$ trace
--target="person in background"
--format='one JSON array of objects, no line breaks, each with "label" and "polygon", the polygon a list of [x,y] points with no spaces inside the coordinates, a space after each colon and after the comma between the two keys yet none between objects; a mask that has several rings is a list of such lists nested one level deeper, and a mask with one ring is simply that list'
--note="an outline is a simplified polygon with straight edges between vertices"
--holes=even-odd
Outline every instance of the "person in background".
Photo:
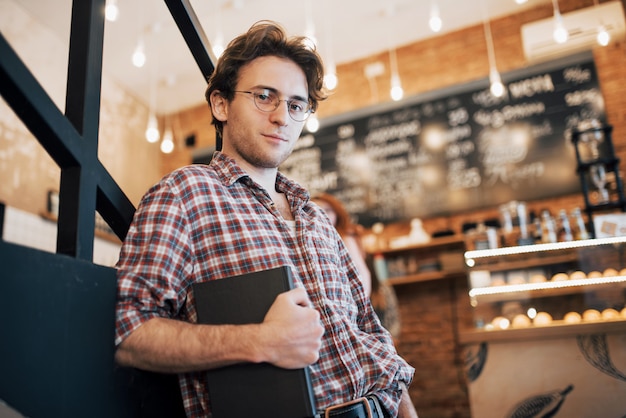
[{"label": "person in background", "polygon": [[366,266],[370,269],[371,273],[372,290],[370,298],[374,309],[378,316],[383,326],[389,331],[396,342],[397,342],[400,336],[401,326],[397,297],[394,288],[383,279],[379,277],[374,261],[376,256],[371,254],[366,254]]},{"label": "person in background", "polygon": [[344,205],[335,197],[327,193],[321,193],[313,196],[312,200],[322,208],[337,231],[343,240],[359,273],[359,277],[362,283],[366,295],[370,297],[372,286],[371,272],[366,264],[365,259],[365,253],[361,241],[363,230],[362,226],[353,222],[351,217]]},{"label": "person in background", "polygon": [[378,277],[374,264],[374,256],[365,252],[362,243],[363,227],[354,221],[341,201],[333,195],[326,193],[321,193],[313,196],[312,200],[324,210],[342,238],[358,270],[365,291],[369,296],[374,309],[383,325],[392,335],[395,341],[399,337],[400,325],[397,300],[394,289]]},{"label": "person in background", "polygon": [[[277,168],[290,155],[307,119],[323,98],[323,65],[316,51],[308,47],[304,37],[288,37],[278,24],[260,21],[228,44],[209,80],[206,95],[218,136],[222,141],[222,150],[216,151],[209,165],[184,166],[165,176],[145,194],[140,203],[121,250],[118,265],[118,295],[116,309],[116,361],[121,365],[164,373],[177,373],[187,417],[211,417],[205,370],[243,362],[267,362],[281,368],[309,368],[317,411],[335,417],[418,417],[407,391],[416,370],[397,354],[390,333],[381,326],[359,279],[359,274],[339,234],[304,188],[282,175]],[[296,288],[277,296],[261,324],[235,325],[198,325],[191,284],[283,266],[291,267]]]}]

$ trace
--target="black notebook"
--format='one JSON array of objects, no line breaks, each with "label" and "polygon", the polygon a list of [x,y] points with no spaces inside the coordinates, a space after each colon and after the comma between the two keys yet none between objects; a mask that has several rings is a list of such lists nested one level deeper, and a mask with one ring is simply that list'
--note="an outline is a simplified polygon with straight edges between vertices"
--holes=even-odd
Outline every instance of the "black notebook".
[{"label": "black notebook", "polygon": [[[300,369],[283,369],[267,363],[244,363],[207,371],[207,378],[213,418],[247,418],[251,417],[286,418],[306,418],[316,415],[313,393],[308,368]],[[198,322],[206,324],[236,324],[261,323],[278,294],[293,288],[293,280],[289,267],[282,267],[200,283],[193,284]]]}]

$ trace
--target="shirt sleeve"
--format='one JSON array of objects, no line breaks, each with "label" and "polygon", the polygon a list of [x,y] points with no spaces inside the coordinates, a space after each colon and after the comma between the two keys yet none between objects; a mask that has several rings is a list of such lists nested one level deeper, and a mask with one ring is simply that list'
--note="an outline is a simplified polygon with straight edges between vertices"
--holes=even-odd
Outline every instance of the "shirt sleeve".
[{"label": "shirt sleeve", "polygon": [[155,186],[145,195],[140,204],[121,250],[117,268],[118,287],[117,292],[115,344],[118,345],[139,326],[154,317],[165,317],[170,318],[180,316],[185,303],[187,280],[193,267],[190,259],[189,236],[187,229],[187,219],[179,197],[164,180]]}]

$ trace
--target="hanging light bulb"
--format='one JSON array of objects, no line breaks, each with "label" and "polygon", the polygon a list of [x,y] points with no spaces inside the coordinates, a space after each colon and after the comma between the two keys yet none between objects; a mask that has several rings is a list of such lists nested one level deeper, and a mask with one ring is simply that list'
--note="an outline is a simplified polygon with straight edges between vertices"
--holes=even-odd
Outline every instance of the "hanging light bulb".
[{"label": "hanging light bulb", "polygon": [[316,49],[318,43],[315,32],[316,34],[315,25],[313,20],[312,5],[312,0],[307,0],[304,2],[305,6],[305,39],[304,41],[307,47],[312,50]]},{"label": "hanging light bulb", "polygon": [[108,0],[106,1],[105,12],[105,16],[106,20],[113,22],[116,21],[119,16],[119,9],[117,5],[117,0]]},{"label": "hanging light bulb", "polygon": [[222,31],[222,22],[223,20],[222,15],[222,11],[220,6],[216,4],[216,7],[214,15],[215,17],[214,21],[214,25],[216,29],[215,41],[212,47],[213,53],[217,59],[222,55],[225,49],[224,44],[224,39]]},{"label": "hanging light bulb", "polygon": [[490,90],[491,94],[495,97],[502,97],[505,91],[505,88],[501,80],[500,74],[495,67],[490,70]]},{"label": "hanging light bulb", "polygon": [[555,41],[560,44],[567,42],[569,36],[568,32],[563,23],[563,20],[559,10],[558,0],[553,0],[554,18],[554,26],[553,37]]},{"label": "hanging light bulb", "polygon": [[391,85],[390,94],[392,100],[397,101],[402,100],[404,93],[401,83],[400,77],[398,73],[397,61],[397,57],[395,48],[393,48],[389,51],[390,57]]},{"label": "hanging light bulb", "polygon": [[600,25],[598,29],[597,38],[596,38],[599,45],[603,46],[607,46],[609,44],[610,40],[610,35],[608,31],[606,29],[604,25]]},{"label": "hanging light bulb", "polygon": [[132,62],[135,67],[140,68],[144,66],[146,61],[146,57],[145,52],[143,39],[141,38],[140,38],[132,56]]},{"label": "hanging light bulb", "polygon": [[327,70],[324,76],[323,82],[325,87],[329,90],[333,90],[337,87],[338,81],[335,64],[330,60],[327,66]]},{"label": "hanging light bulb", "polygon": [[489,65],[489,71],[490,92],[495,97],[502,97],[505,92],[505,87],[502,82],[500,75],[497,69],[493,39],[489,20],[488,19],[486,10],[483,10],[484,18],[484,29],[487,48],[487,53]]},{"label": "hanging light bulb", "polygon": [[218,41],[217,40],[215,44],[213,47],[213,52],[216,58],[219,58],[223,53],[225,49],[222,43]]},{"label": "hanging light bulb", "polygon": [[442,21],[439,14],[439,9],[437,3],[433,2],[431,6],[430,17],[429,22],[429,26],[432,31],[436,33],[440,31],[442,27]]},{"label": "hanging light bulb", "polygon": [[400,78],[398,74],[393,74],[391,80],[391,87],[390,94],[391,98],[395,101],[399,101],[403,98],[404,92],[402,87]]},{"label": "hanging light bulb", "polygon": [[171,129],[171,127],[167,127],[164,133],[162,142],[161,143],[160,148],[163,153],[168,154],[172,152],[174,148],[173,133]]},{"label": "hanging light bulb", "polygon": [[527,2],[529,0],[515,0],[516,4],[523,4]]},{"label": "hanging light bulb", "polygon": [[146,139],[150,143],[157,143],[160,138],[160,133],[158,127],[158,122],[155,113],[150,113],[148,120],[147,128],[145,134]]},{"label": "hanging light bulb", "polygon": [[320,122],[319,124],[319,120],[315,114],[311,114],[306,123],[306,128],[308,132],[313,133],[317,132],[319,128]]}]

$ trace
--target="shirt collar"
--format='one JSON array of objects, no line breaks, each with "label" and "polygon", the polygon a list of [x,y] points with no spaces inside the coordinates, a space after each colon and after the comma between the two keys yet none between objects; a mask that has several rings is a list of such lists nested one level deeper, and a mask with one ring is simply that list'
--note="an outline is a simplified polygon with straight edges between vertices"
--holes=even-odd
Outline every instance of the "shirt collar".
[{"label": "shirt collar", "polygon": [[[240,180],[245,178],[252,181],[248,174],[237,164],[235,160],[219,151],[215,151],[211,161],[210,166],[214,168],[220,179],[226,186],[230,186]],[[296,182],[288,178],[279,171],[277,174],[276,185],[276,189],[281,192],[286,194],[289,201],[296,199],[296,206],[300,208],[310,200],[310,195],[308,191]]]}]

